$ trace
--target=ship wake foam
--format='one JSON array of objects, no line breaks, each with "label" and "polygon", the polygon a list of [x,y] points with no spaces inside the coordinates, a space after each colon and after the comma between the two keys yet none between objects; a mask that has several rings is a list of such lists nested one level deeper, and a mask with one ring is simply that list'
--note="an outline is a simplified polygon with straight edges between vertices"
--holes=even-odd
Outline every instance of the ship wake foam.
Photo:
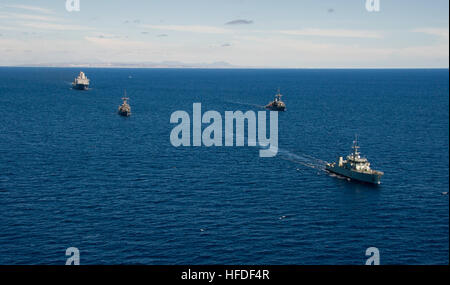
[{"label": "ship wake foam", "polygon": [[232,101],[223,101],[230,104],[235,104],[249,106],[258,108],[265,109],[265,106],[256,104],[248,103],[244,102]]},{"label": "ship wake foam", "polygon": [[309,168],[314,169],[325,172],[325,167],[327,163],[327,162],[313,156],[302,153],[294,153],[284,149],[278,149],[278,153],[277,157],[281,159],[293,162]]}]

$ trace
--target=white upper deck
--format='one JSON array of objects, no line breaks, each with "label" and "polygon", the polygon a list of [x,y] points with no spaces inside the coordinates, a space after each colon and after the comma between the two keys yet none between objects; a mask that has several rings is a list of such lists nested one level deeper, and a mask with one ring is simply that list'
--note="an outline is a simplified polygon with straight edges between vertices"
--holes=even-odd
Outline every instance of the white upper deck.
[{"label": "white upper deck", "polygon": [[75,79],[74,83],[76,84],[80,84],[89,85],[89,80],[85,74],[85,73],[81,71],[78,77],[76,78]]},{"label": "white upper deck", "polygon": [[370,164],[367,159],[368,158],[362,157],[361,157],[357,140],[356,138],[355,140],[352,147],[353,151],[350,155],[347,156],[347,160],[345,160],[341,161],[341,165],[338,166],[343,167],[344,167],[360,172],[372,174],[382,174],[382,172],[370,169]]}]

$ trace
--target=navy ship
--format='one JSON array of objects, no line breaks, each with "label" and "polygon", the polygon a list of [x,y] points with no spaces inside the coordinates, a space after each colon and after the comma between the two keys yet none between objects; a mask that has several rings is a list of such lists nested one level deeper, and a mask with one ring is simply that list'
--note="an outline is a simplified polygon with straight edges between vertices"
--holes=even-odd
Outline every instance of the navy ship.
[{"label": "navy ship", "polygon": [[127,117],[131,115],[131,108],[129,104],[128,103],[129,98],[127,97],[126,96],[126,92],[125,90],[125,95],[122,99],[123,101],[122,105],[119,106],[118,110],[118,114],[122,116],[126,116]]},{"label": "navy ship", "polygon": [[81,71],[79,75],[74,81],[72,84],[73,88],[79,90],[88,90],[90,81],[86,76],[84,72]]},{"label": "navy ship", "polygon": [[368,183],[376,184],[380,184],[380,180],[384,173],[380,171],[370,169],[370,164],[366,158],[361,156],[359,150],[358,142],[356,137],[352,147],[353,151],[350,155],[348,155],[346,160],[339,156],[338,162],[330,163],[326,163],[326,170],[333,173],[355,180]]},{"label": "navy ship", "polygon": [[276,95],[275,96],[274,100],[264,107],[267,109],[268,109],[272,111],[284,111],[286,110],[286,106],[284,102],[281,100],[281,96],[279,88],[278,91]]}]

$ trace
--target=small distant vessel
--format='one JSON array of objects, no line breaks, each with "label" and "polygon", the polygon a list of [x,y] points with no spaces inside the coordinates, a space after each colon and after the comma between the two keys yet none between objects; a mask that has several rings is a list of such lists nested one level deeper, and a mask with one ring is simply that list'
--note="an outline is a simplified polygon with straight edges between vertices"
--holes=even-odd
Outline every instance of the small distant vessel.
[{"label": "small distant vessel", "polygon": [[286,110],[286,106],[284,102],[281,100],[281,96],[279,88],[278,91],[276,95],[275,96],[274,100],[264,107],[267,109],[268,109],[272,111],[284,111]]},{"label": "small distant vessel", "polygon": [[340,156],[338,162],[330,163],[326,163],[326,170],[333,173],[352,179],[364,182],[376,184],[380,184],[381,177],[385,174],[383,172],[371,169],[370,164],[366,158],[360,156],[359,148],[357,139],[356,137],[352,147],[354,151],[349,155],[348,155],[346,160],[342,159],[344,158]]},{"label": "small distant vessel", "polygon": [[125,94],[123,98],[122,97],[123,102],[122,105],[119,106],[118,110],[118,114],[122,116],[126,116],[127,117],[131,115],[131,108],[129,104],[128,103],[129,98],[127,97],[126,96],[126,92],[125,90]]},{"label": "small distant vessel", "polygon": [[78,77],[76,78],[72,84],[73,88],[79,90],[88,90],[90,82],[90,80],[86,77],[85,73],[81,71]]}]

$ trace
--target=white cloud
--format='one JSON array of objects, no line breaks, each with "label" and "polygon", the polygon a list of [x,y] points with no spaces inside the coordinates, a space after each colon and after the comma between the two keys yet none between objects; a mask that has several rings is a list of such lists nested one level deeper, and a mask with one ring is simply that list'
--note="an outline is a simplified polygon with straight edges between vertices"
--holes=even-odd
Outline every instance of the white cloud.
[{"label": "white cloud", "polygon": [[0,25],[0,30],[13,31],[15,31],[22,30],[16,27],[15,27]]},{"label": "white cloud", "polygon": [[32,28],[40,30],[48,30],[67,31],[91,30],[90,29],[89,27],[88,27],[77,25],[59,24],[55,23],[35,22],[22,22],[24,23],[20,23],[20,25],[25,27]]},{"label": "white cloud", "polygon": [[[145,26],[151,28],[194,33],[206,33],[184,38],[180,41],[162,41],[155,38],[130,36],[127,38],[117,30],[109,34],[108,30],[98,31],[85,26],[33,21],[17,21],[17,27],[28,27],[40,30],[62,30],[66,31],[89,30],[83,40],[59,40],[48,37],[40,38],[26,37],[15,39],[0,38],[0,52],[7,53],[0,61],[0,65],[25,63],[54,62],[106,62],[110,61],[121,62],[159,62],[163,61],[206,62],[225,61],[235,65],[259,67],[331,67],[448,67],[448,42],[426,43],[421,46],[395,45],[386,44],[373,46],[361,41],[337,41],[332,38],[318,41],[314,38],[306,37],[294,37],[278,31],[263,33],[248,31],[228,34],[221,29],[211,26]],[[418,32],[444,36],[449,34],[442,30],[417,29]],[[214,39],[217,43],[212,45],[211,32],[224,34],[220,40]],[[228,48],[222,48],[224,42],[233,44]],[[338,30],[341,36],[349,34]],[[0,29],[10,28],[0,25]],[[33,50],[25,54],[24,50]]]},{"label": "white cloud", "polygon": [[4,19],[21,20],[26,20],[45,21],[57,21],[61,19],[59,19],[54,17],[43,15],[20,14],[17,13],[2,13],[4,14],[0,14],[0,18]]},{"label": "white cloud", "polygon": [[147,48],[151,45],[147,42],[126,40],[122,39],[118,39],[101,37],[92,37],[88,36],[84,38],[86,39],[85,40],[92,44],[113,50],[135,49]]},{"label": "white cloud", "polygon": [[145,28],[159,30],[173,31],[182,32],[200,33],[213,34],[223,34],[232,33],[232,31],[227,29],[212,26],[194,25],[141,25],[142,28]]},{"label": "white cloud", "polygon": [[347,43],[317,42],[310,40],[277,36],[272,37],[240,36],[234,38],[239,39],[239,44],[233,45],[233,49],[222,49],[222,59],[236,65],[276,67],[333,68],[337,67],[341,68],[364,67],[448,67],[448,45],[431,45],[412,47],[396,47],[387,45],[383,46],[368,46],[363,44]]},{"label": "white cloud", "polygon": [[449,53],[449,44],[445,45],[434,45],[424,46],[408,47],[394,50],[398,57],[399,56],[407,58],[439,58],[446,59],[448,65]]},{"label": "white cloud", "polygon": [[[214,46],[199,44],[195,41],[172,43],[157,40],[153,41],[116,38],[113,34],[111,37],[85,36],[84,41],[76,40],[66,41],[28,38],[19,40],[0,38],[0,53],[4,53],[8,50],[7,56],[3,56],[0,65],[28,63],[77,62],[107,62],[111,61],[128,63],[139,62],[179,61],[187,63],[225,61],[235,65],[261,67],[299,67],[308,68],[339,67],[343,68],[364,67],[448,67],[448,44],[398,48],[394,47],[373,47],[355,44],[318,43],[311,40],[307,40],[281,36],[266,37],[262,36],[233,36],[231,48],[223,48],[218,44]],[[25,53],[24,50],[32,50],[32,53]]]},{"label": "white cloud", "polygon": [[49,14],[53,13],[54,12],[50,9],[35,6],[25,5],[6,5],[3,7],[9,8],[25,10],[37,12]]},{"label": "white cloud", "polygon": [[447,40],[448,42],[449,38],[449,29],[447,28],[421,28],[413,30],[413,32],[422,33],[423,33],[436,36],[441,37]]},{"label": "white cloud", "polygon": [[279,33],[290,35],[307,36],[330,37],[358,38],[381,38],[383,37],[381,33],[375,31],[361,30],[336,29],[322,29],[306,28],[308,29],[292,30],[283,30]]}]

